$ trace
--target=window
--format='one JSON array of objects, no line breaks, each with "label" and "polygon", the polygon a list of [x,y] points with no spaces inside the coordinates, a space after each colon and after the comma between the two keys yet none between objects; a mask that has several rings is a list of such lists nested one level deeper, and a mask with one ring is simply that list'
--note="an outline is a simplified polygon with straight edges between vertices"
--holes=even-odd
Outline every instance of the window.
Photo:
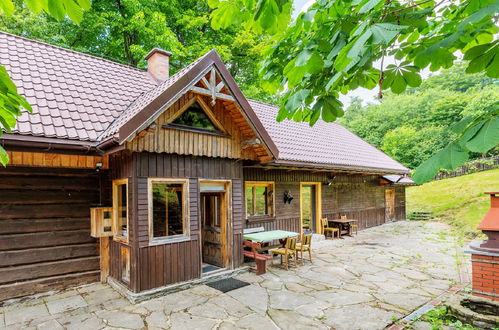
[{"label": "window", "polygon": [[222,193],[202,193],[201,196],[201,218],[203,226],[213,227],[220,228],[221,224],[222,208],[221,209],[222,197]]},{"label": "window", "polygon": [[187,215],[187,180],[184,181],[164,179],[150,179],[149,183],[150,199],[150,208],[149,212],[150,216],[150,240],[158,239],[184,236],[188,236]]},{"label": "window", "polygon": [[247,217],[258,216],[274,216],[274,182],[246,182],[245,188],[246,202]]},{"label": "window", "polygon": [[122,240],[128,240],[128,209],[127,204],[128,200],[128,179],[122,179],[113,181],[113,217],[114,235],[115,239]]},{"label": "window", "polygon": [[200,130],[210,131],[215,132],[220,132],[220,131],[213,122],[207,114],[199,104],[198,102],[195,102],[191,105],[169,125],[172,126],[176,126],[180,128],[194,128]]}]

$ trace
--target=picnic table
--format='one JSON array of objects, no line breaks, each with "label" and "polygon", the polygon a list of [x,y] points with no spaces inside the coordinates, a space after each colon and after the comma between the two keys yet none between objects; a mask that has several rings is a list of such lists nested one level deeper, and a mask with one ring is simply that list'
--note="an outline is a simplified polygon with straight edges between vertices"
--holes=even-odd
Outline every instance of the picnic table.
[{"label": "picnic table", "polygon": [[339,228],[340,238],[344,235],[352,236],[351,225],[353,222],[357,222],[357,220],[351,219],[332,219],[327,221],[337,228]]},{"label": "picnic table", "polygon": [[[280,230],[274,230],[272,231],[267,231],[248,234],[243,235],[243,246],[251,248],[251,251],[244,250],[243,253],[247,257],[255,259],[257,267],[257,275],[263,274],[266,272],[266,268],[265,261],[272,258],[268,255],[260,253],[261,252],[277,247],[285,246],[284,245],[288,237],[293,237],[298,236],[299,233]],[[278,245],[270,245],[269,243],[279,240],[280,244]]]}]

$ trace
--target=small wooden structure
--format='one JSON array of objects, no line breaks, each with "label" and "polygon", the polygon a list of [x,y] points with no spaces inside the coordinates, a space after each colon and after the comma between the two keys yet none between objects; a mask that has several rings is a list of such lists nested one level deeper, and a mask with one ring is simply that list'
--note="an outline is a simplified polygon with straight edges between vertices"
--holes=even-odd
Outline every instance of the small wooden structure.
[{"label": "small wooden structure", "polygon": [[[262,227],[266,230],[284,230],[301,234],[305,230],[319,234],[321,217],[337,218],[342,214],[357,219],[361,229],[405,218],[405,186],[392,182],[380,183],[381,176],[389,173],[404,174],[406,169],[340,126],[320,123],[314,128],[275,126],[275,107],[245,98],[216,53],[211,51],[172,77],[164,77],[164,70],[143,71],[1,33],[0,46],[8,51],[10,57],[39,65],[65,79],[67,90],[48,81],[40,86],[39,71],[31,70],[14,83],[28,91],[34,83],[48,93],[26,94],[36,113],[22,120],[12,134],[3,134],[0,141],[9,151],[12,163],[0,170],[0,301],[12,298],[111,278],[129,293],[136,293],[202,278],[203,263],[225,271],[238,269],[243,263],[243,229]],[[303,134],[318,135],[329,145],[335,145],[329,136],[332,128],[353,146],[341,152],[366,152],[360,156],[354,154],[347,157],[367,159],[366,163],[351,165],[332,158],[335,152],[323,152],[307,144],[316,142]],[[155,50],[150,65],[167,64],[167,52]],[[297,161],[289,157],[289,149],[310,152]],[[61,57],[67,57],[71,71],[59,68]],[[162,75],[156,84],[152,79],[157,71]],[[10,68],[20,64],[13,60],[6,64]],[[81,76],[77,72],[93,72]],[[82,83],[90,87],[80,90]],[[279,139],[286,134],[288,141]]]}]

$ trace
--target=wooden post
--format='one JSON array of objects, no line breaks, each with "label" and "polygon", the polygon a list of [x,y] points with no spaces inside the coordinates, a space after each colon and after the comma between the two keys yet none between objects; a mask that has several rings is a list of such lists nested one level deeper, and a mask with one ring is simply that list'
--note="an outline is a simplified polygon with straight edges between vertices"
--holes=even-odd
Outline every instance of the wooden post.
[{"label": "wooden post", "polygon": [[107,283],[107,278],[109,274],[109,237],[101,237],[100,240],[100,268],[101,272],[100,276],[100,280],[103,284]]}]

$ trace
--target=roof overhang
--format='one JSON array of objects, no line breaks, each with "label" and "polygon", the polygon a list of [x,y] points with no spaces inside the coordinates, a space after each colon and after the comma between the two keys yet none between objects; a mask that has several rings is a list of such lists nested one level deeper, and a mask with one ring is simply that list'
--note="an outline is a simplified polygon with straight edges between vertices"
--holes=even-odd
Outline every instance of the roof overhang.
[{"label": "roof overhang", "polygon": [[232,95],[250,125],[274,159],[278,159],[278,150],[268,133],[230,74],[221,59],[216,52],[212,50],[170,86],[123,125],[118,131],[117,142],[121,144],[134,138],[138,132],[144,129],[155,120],[182,95],[186,93],[205,75],[210,71],[213,67],[217,69],[226,86]]},{"label": "roof overhang", "polygon": [[96,155],[102,155],[108,153],[109,150],[118,146],[117,142],[113,137],[100,142],[87,141],[63,139],[44,137],[39,137],[30,135],[12,134],[5,134],[0,137],[0,145],[19,150],[25,150],[29,151],[34,150],[42,152],[60,152],[73,154]]},{"label": "roof overhang", "polygon": [[323,170],[321,171],[342,172],[346,172],[368,174],[377,174],[381,175],[390,174],[400,174],[404,175],[408,174],[408,171],[404,170],[382,168],[370,167],[364,167],[352,165],[333,164],[313,163],[295,161],[279,160],[270,162],[259,165],[251,165],[245,167],[256,167],[270,169],[284,169],[307,170],[316,171]]}]

